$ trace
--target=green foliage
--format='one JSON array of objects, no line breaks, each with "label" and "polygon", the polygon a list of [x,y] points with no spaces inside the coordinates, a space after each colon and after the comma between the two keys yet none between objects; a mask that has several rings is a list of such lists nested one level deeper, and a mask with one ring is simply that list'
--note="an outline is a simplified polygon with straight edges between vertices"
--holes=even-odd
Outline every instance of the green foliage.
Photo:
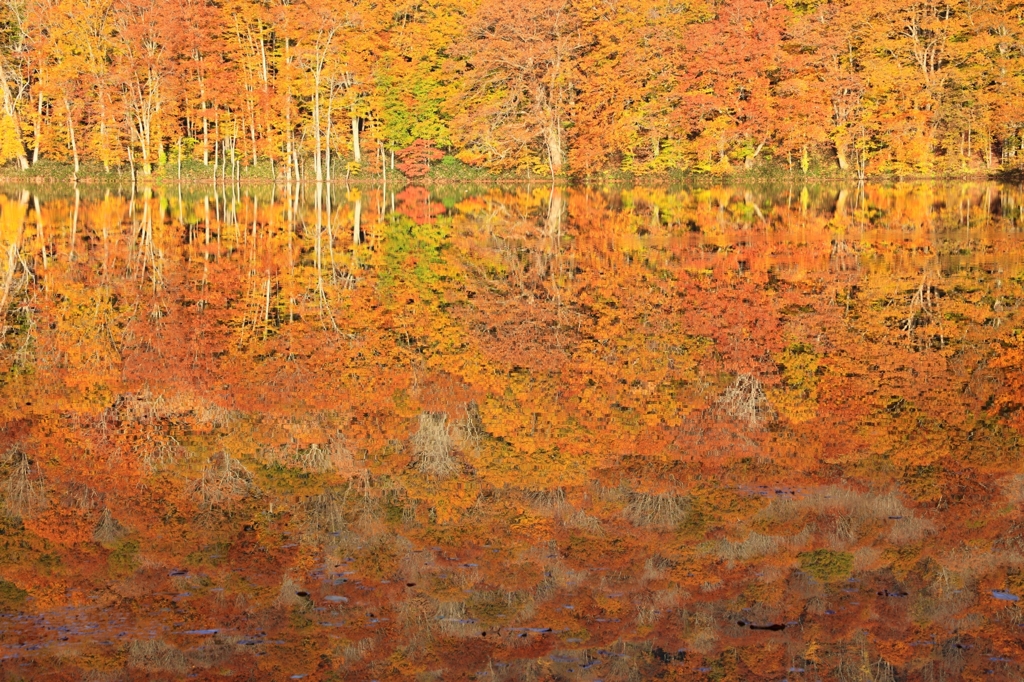
[{"label": "green foliage", "polygon": [[444,155],[438,163],[432,167],[427,176],[432,181],[471,181],[484,179],[490,177],[490,172],[485,169],[472,166],[451,155]]},{"label": "green foliage", "polygon": [[442,111],[446,86],[441,77],[440,70],[433,68],[427,59],[417,65],[402,78],[394,77],[392,68],[382,68],[376,85],[381,104],[381,126],[380,135],[388,149],[393,151],[406,147],[418,138],[440,146],[447,146],[451,143],[447,120]]},{"label": "green foliage", "polygon": [[230,546],[230,542],[216,542],[188,555],[185,560],[188,565],[200,565],[219,566],[225,561]]},{"label": "green foliage", "polygon": [[825,549],[819,549],[808,552],[803,552],[798,555],[801,569],[813,577],[823,582],[833,582],[848,577],[852,570],[853,562],[853,555],[848,552],[842,552]]},{"label": "green foliage", "polygon": [[427,301],[435,301],[437,294],[438,276],[433,267],[443,262],[441,253],[449,237],[450,228],[446,221],[436,220],[422,225],[404,216],[396,216],[385,227],[384,254],[386,266],[380,277],[382,287],[386,290],[403,285],[410,285]]},{"label": "green foliage", "polygon": [[16,610],[24,601],[28,595],[28,592],[20,588],[12,582],[4,580],[0,580],[0,611],[9,611]]},{"label": "green foliage", "polygon": [[506,619],[514,613],[517,605],[523,600],[520,595],[495,591],[474,591],[466,603],[467,614],[473,618],[487,624],[499,622],[503,619]]},{"label": "green foliage", "polygon": [[383,513],[385,522],[391,525],[395,525],[401,523],[405,516],[405,508],[402,506],[391,501],[387,501],[384,505]]},{"label": "green foliage", "polygon": [[111,575],[118,577],[125,577],[132,574],[138,568],[139,564],[138,558],[139,546],[137,542],[133,541],[127,541],[120,544],[108,557],[108,565]]},{"label": "green foliage", "polygon": [[256,469],[255,477],[258,485],[261,489],[278,493],[293,494],[301,490],[309,489],[311,485],[316,486],[314,478],[311,474],[296,467],[287,466],[277,462],[262,465]]},{"label": "green foliage", "polygon": [[38,564],[41,571],[47,574],[52,574],[53,571],[62,565],[63,561],[60,555],[56,553],[46,553],[39,556],[38,560]]}]

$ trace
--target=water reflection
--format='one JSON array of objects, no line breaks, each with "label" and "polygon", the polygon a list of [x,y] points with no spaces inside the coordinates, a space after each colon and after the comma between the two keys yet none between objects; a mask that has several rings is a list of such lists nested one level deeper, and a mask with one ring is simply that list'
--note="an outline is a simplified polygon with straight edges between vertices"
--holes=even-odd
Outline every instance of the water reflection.
[{"label": "water reflection", "polygon": [[0,668],[10,678],[64,677],[334,679],[754,679],[931,680],[1019,676],[1024,587],[1021,449],[1023,410],[1024,195],[1018,187],[978,184],[591,189],[481,188],[404,189],[188,188],[132,193],[90,189],[0,192],[0,258],[2,517],[0,524]]}]

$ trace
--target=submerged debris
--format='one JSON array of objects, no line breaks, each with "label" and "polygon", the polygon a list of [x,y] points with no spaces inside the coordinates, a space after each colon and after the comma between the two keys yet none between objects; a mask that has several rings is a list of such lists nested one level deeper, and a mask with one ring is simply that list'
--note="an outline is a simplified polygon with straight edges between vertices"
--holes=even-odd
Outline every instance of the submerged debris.
[{"label": "submerged debris", "polygon": [[255,491],[252,474],[238,461],[225,451],[211,458],[199,479],[192,484],[191,492],[203,506],[210,506],[228,499],[242,497]]},{"label": "submerged debris", "polygon": [[641,526],[664,527],[674,527],[684,521],[689,511],[690,505],[687,498],[671,493],[650,494],[646,493],[634,493],[629,496],[629,501],[623,512],[626,518],[635,525]]},{"label": "submerged debris", "polygon": [[1020,597],[1016,595],[1006,591],[1000,590],[992,590],[992,596],[998,600],[1016,602],[1020,600]]},{"label": "submerged debris", "polygon": [[750,374],[740,374],[718,399],[716,403],[717,407],[728,416],[745,423],[752,428],[758,428],[775,420],[778,415],[769,402],[761,382]]},{"label": "submerged debris", "polygon": [[758,379],[748,374],[740,374],[716,401],[716,405],[721,412],[753,428],[759,428],[774,421],[778,416],[768,399],[764,387]]},{"label": "submerged debris", "polygon": [[422,412],[418,419],[418,428],[412,439],[413,452],[416,459],[414,467],[422,473],[440,478],[447,478],[462,469],[454,454],[454,447],[447,415],[439,412]]},{"label": "submerged debris", "polygon": [[3,478],[0,489],[6,513],[10,516],[17,518],[30,516],[46,506],[45,488],[41,473],[38,468],[20,448],[15,447],[8,451],[0,460],[0,474]]},{"label": "submerged debris", "polygon": [[104,508],[99,521],[94,531],[93,536],[96,541],[105,544],[111,544],[115,543],[123,537],[127,533],[127,529],[113,517],[109,508]]}]

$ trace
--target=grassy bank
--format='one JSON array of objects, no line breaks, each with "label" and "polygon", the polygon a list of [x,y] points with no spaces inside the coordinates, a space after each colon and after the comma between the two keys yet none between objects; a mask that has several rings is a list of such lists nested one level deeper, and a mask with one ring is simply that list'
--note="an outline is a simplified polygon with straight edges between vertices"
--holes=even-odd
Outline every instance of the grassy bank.
[{"label": "grassy bank", "polygon": [[[128,166],[106,168],[97,164],[84,164],[76,174],[71,164],[49,160],[40,162],[25,170],[10,165],[0,169],[0,183],[24,185],[72,185],[76,183],[118,186],[136,184],[224,184],[286,182],[288,178],[282,165],[263,160],[255,165],[244,165],[234,171],[192,160],[168,164],[147,175]],[[612,185],[701,183],[706,182],[754,183],[773,182],[857,182],[857,174],[841,172],[833,166],[814,164],[805,171],[801,169],[792,170],[783,165],[765,162],[750,169],[736,168],[726,172],[712,173],[678,170],[659,173],[632,173],[621,171],[607,171],[580,176],[558,176],[557,184]],[[396,169],[387,168],[386,177],[388,184],[396,187],[411,183],[428,185],[550,183],[551,176],[520,171],[494,171],[468,165],[447,155],[420,178],[408,178]],[[929,180],[995,180],[1003,182],[1024,182],[1024,169],[992,171],[968,170],[958,173],[907,175],[885,174],[867,176],[864,180],[878,182]],[[383,175],[367,168],[354,169],[339,162],[332,181],[336,184],[380,184]],[[308,160],[301,166],[303,183],[314,182],[312,163]]]}]

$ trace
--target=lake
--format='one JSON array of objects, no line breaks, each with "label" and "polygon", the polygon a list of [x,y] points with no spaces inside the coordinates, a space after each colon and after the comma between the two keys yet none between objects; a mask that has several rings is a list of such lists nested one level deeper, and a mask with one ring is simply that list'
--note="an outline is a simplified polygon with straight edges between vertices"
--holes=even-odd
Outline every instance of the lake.
[{"label": "lake", "polygon": [[0,191],[0,666],[4,679],[610,680],[907,680],[1020,679],[1024,657],[1024,467],[1024,189],[1003,183],[932,183],[572,188],[541,186],[358,188],[267,185],[138,189],[8,187]]}]

